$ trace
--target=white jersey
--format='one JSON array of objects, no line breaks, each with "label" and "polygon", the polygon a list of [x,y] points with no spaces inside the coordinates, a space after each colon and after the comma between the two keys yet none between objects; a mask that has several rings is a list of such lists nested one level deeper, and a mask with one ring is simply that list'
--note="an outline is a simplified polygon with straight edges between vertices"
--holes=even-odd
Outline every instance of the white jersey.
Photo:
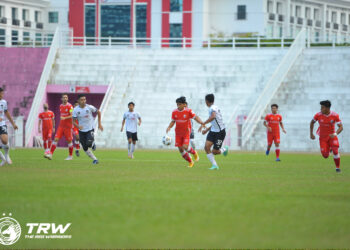
[{"label": "white jersey", "polygon": [[73,118],[77,119],[80,127],[81,126],[83,128],[78,130],[82,132],[87,132],[93,129],[94,129],[94,118],[92,114],[93,113],[97,112],[97,108],[94,107],[94,106],[86,104],[87,105],[83,108],[82,109],[79,105],[74,108],[73,113]]},{"label": "white jersey", "polygon": [[6,125],[6,121],[5,112],[6,112],[8,108],[7,105],[7,101],[3,99],[1,99],[0,102],[0,126],[2,126]]},{"label": "white jersey", "polygon": [[128,111],[124,113],[123,118],[125,121],[126,119],[126,130],[127,132],[136,133],[137,131],[137,125],[138,119],[140,119],[141,118],[138,112],[132,112]]},{"label": "white jersey", "polygon": [[216,118],[212,121],[211,122],[211,131],[214,132],[219,132],[224,129],[225,129],[225,124],[224,126],[222,115],[220,110],[217,106],[213,105],[209,108],[209,117],[211,116],[214,111],[216,114]]}]

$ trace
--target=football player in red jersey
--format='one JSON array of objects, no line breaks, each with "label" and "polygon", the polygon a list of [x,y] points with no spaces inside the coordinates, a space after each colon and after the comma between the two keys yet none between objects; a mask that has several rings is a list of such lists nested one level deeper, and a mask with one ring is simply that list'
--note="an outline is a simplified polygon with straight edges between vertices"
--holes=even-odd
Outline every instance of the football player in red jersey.
[{"label": "football player in red jersey", "polygon": [[[321,112],[318,112],[310,122],[310,137],[313,141],[315,139],[315,135],[313,133],[314,125],[317,121],[319,123],[319,127],[317,133],[319,136],[319,141],[320,145],[321,153],[324,158],[328,158],[330,153],[333,152],[333,156],[336,167],[336,172],[341,172],[340,167],[339,141],[337,135],[341,133],[343,129],[343,126],[338,114],[330,110],[331,104],[330,100],[320,101],[321,108]],[[335,130],[335,125],[336,123],[339,129]]]},{"label": "football player in red jersey", "polygon": [[270,150],[273,142],[275,143],[276,161],[280,161],[279,157],[280,153],[279,145],[280,143],[280,128],[281,126],[283,132],[286,133],[286,131],[282,122],[282,116],[276,112],[278,112],[278,105],[276,104],[272,104],[271,107],[271,111],[272,113],[266,115],[264,122],[264,125],[267,129],[267,138],[268,144],[266,152],[266,155],[269,155]]},{"label": "football player in red jersey", "polygon": [[175,132],[176,138],[175,142],[175,146],[178,147],[179,151],[184,159],[189,162],[189,168],[193,167],[194,163],[189,153],[194,155],[195,161],[199,161],[199,156],[197,152],[189,145],[190,141],[191,128],[191,124],[190,120],[193,119],[197,122],[202,125],[200,129],[204,126],[202,120],[190,109],[186,107],[186,97],[181,97],[176,99],[177,107],[172,113],[172,119],[166,131],[167,134],[176,123]]},{"label": "football player in red jersey", "polygon": [[60,106],[60,123],[56,133],[54,141],[52,144],[49,154],[45,155],[45,158],[51,160],[54,152],[57,146],[58,141],[64,136],[66,140],[68,142],[69,156],[64,160],[71,160],[74,158],[72,157],[73,151],[73,146],[72,139],[73,141],[72,129],[73,125],[72,118],[73,107],[68,101],[68,94],[62,94],[62,103]]},{"label": "football player in red jersey", "polygon": [[[50,110],[47,103],[46,102],[43,106],[44,110],[43,112],[39,114],[39,118],[38,131],[40,133],[42,133],[43,142],[45,151],[44,155],[49,154],[52,142],[52,134],[55,133],[55,117],[54,113]],[[42,127],[41,129],[41,125],[42,123]]]}]

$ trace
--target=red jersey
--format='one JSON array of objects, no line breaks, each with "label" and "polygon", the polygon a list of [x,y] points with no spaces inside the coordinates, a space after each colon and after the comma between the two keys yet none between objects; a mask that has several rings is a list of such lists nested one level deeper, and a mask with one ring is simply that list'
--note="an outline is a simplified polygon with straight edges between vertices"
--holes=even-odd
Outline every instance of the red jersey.
[{"label": "red jersey", "polygon": [[53,112],[49,110],[47,112],[43,112],[38,115],[40,116],[38,116],[41,121],[42,119],[42,130],[48,130],[53,128],[53,124],[52,119],[55,117]]},{"label": "red jersey", "polygon": [[341,124],[341,121],[338,114],[332,111],[331,111],[329,115],[325,115],[320,112],[319,112],[315,115],[313,119],[316,123],[317,120],[319,124],[319,127],[317,131],[317,133],[320,137],[321,138],[327,138],[330,134],[334,134],[336,132],[335,128],[335,124]]},{"label": "red jersey", "polygon": [[189,135],[191,132],[191,122],[190,120],[194,118],[196,116],[194,112],[190,109],[188,108],[186,108],[181,111],[177,109],[175,109],[172,113],[172,120],[176,122],[176,126],[175,131],[176,135]]},{"label": "red jersey", "polygon": [[274,134],[279,134],[280,130],[280,122],[282,122],[282,116],[279,114],[275,114],[269,113],[271,114],[267,114],[265,118],[265,121],[267,121],[269,127],[271,127],[273,135]]},{"label": "red jersey", "polygon": [[[65,105],[61,104],[60,107],[60,116],[63,117],[67,117],[72,115],[73,110],[73,106],[69,103],[68,103]],[[68,128],[71,129],[73,125],[72,118],[68,119],[62,120],[60,120],[60,125],[58,125],[64,128]]]}]

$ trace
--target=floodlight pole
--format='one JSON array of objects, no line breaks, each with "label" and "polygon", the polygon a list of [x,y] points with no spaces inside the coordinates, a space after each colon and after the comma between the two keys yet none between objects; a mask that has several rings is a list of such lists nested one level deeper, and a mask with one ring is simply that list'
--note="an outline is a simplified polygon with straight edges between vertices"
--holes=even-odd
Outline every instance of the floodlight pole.
[{"label": "floodlight pole", "polygon": [[133,2],[133,11],[132,9],[133,15],[132,13],[133,17],[133,47],[136,48],[136,0],[132,0]]}]

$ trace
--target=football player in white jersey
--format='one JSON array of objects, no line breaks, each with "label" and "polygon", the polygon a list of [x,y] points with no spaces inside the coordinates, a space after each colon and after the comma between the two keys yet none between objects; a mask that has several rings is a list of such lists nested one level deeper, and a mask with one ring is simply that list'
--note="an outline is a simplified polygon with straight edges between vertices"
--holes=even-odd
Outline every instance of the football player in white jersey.
[{"label": "football player in white jersey", "polygon": [[136,142],[138,140],[137,133],[137,125],[140,126],[142,121],[141,118],[140,114],[134,111],[135,104],[133,102],[129,102],[128,105],[128,111],[124,113],[123,118],[121,130],[122,133],[125,124],[126,122],[126,132],[128,143],[128,157],[131,159],[135,158],[133,154],[135,150]]},{"label": "football player in white jersey", "polygon": [[9,120],[15,130],[19,129],[13,120],[11,115],[8,110],[7,101],[3,99],[4,91],[1,87],[0,90],[0,139],[3,145],[2,148],[4,149],[5,155],[5,157],[1,151],[0,152],[0,157],[2,161],[1,160],[0,166],[2,166],[6,163],[8,164],[12,164],[12,160],[10,159],[9,152],[10,149],[8,141],[8,135],[6,122],[6,118]]},{"label": "football player in white jersey", "polygon": [[99,164],[98,160],[93,153],[89,148],[94,148],[94,120],[93,113],[97,113],[98,119],[98,128],[103,132],[103,127],[101,123],[101,114],[99,110],[93,106],[86,103],[86,97],[83,93],[78,97],[79,105],[74,108],[72,118],[73,116],[73,125],[79,129],[79,140],[82,146],[84,151],[89,158],[93,159],[93,164]]},{"label": "football player in white jersey", "polygon": [[215,98],[213,94],[208,94],[205,98],[206,105],[209,107],[209,118],[203,123],[206,124],[211,123],[210,127],[202,131],[203,135],[210,131],[207,136],[205,146],[205,150],[207,154],[207,158],[211,161],[212,166],[209,170],[218,170],[219,168],[215,160],[214,155],[221,154],[227,157],[228,151],[228,147],[226,146],[222,149],[222,145],[226,136],[225,127],[220,109],[213,103]]}]

